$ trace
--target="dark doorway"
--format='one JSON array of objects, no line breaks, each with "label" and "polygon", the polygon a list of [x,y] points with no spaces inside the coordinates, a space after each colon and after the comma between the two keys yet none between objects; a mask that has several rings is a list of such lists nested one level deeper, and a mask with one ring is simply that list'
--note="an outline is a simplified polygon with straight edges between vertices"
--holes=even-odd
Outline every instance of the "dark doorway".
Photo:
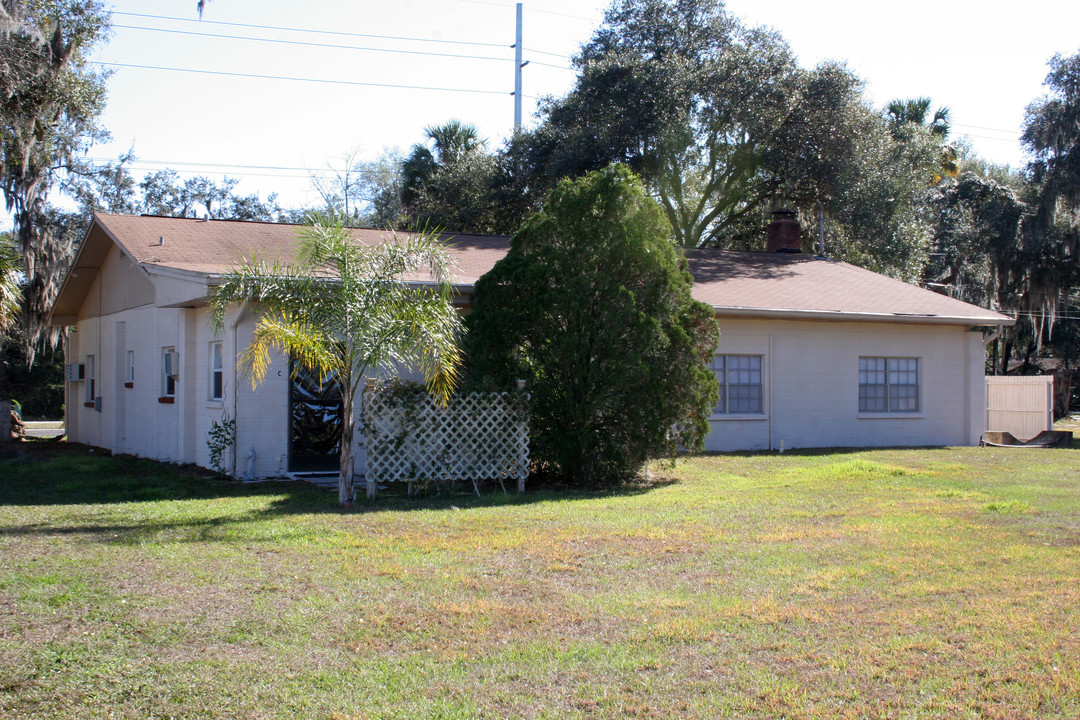
[{"label": "dark doorway", "polygon": [[341,388],[335,376],[322,377],[294,363],[291,368],[289,470],[293,472],[317,472],[338,470],[343,418],[343,408]]}]

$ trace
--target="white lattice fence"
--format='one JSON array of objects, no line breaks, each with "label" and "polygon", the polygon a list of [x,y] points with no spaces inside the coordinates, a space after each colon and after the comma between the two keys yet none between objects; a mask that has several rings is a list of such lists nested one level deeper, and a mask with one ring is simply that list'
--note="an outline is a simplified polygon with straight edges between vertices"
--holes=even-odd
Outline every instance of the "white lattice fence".
[{"label": "white lattice fence", "polygon": [[455,396],[446,407],[441,407],[426,393],[408,386],[392,384],[368,387],[363,394],[363,418],[367,457],[367,478],[370,483],[471,481],[475,486],[482,480],[499,481],[517,479],[519,491],[523,490],[529,467],[528,432],[528,395],[524,393],[472,393]]}]

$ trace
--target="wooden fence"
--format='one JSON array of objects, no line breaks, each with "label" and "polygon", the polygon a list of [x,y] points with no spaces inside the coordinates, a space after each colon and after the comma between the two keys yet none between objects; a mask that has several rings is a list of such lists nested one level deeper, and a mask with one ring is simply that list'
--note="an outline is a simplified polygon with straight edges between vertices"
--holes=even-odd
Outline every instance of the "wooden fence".
[{"label": "wooden fence", "polygon": [[1046,430],[1051,430],[1053,426],[1053,376],[987,376],[986,381],[987,413],[986,431],[1007,431],[1020,440],[1027,440]]}]

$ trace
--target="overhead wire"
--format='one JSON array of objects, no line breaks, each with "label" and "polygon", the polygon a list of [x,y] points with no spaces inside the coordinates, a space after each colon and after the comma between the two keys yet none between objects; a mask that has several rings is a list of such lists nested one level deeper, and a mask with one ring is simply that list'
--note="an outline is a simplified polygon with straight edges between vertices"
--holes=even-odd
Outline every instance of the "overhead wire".
[{"label": "overhead wire", "polygon": [[[595,22],[596,18],[587,17],[568,13],[525,6],[523,9],[525,12],[546,14],[564,17],[581,20],[588,22]],[[506,8],[512,8],[514,5],[496,2],[492,2],[489,0],[458,0],[458,2],[480,5],[485,5]]]},{"label": "overhead wire", "polygon": [[98,61],[97,64],[106,67],[126,69],[137,69],[188,73],[256,79],[263,79],[340,85],[400,89],[497,95],[505,95],[512,94],[506,91],[464,88],[455,88],[355,81],[300,77],[269,75],[196,69],[109,62]]},{"label": "overhead wire", "polygon": [[950,126],[957,127],[963,127],[996,132],[1007,133],[1018,136],[1021,134],[1019,130],[1014,129],[1012,130],[965,124],[952,122]]},{"label": "overhead wire", "polygon": [[377,52],[477,60],[482,60],[513,63],[513,58],[509,57],[502,58],[496,57],[433,52],[428,51],[367,47],[270,38],[264,38],[235,35],[229,35],[162,28],[154,28],[126,25],[114,25],[115,28],[167,33],[220,39],[239,40],[254,42],[270,43],[333,49],[341,49],[370,52]]},{"label": "overhead wire", "polygon": [[138,13],[114,11],[113,15],[120,15],[179,22],[196,23],[203,25],[216,25],[301,33],[335,35],[339,36],[435,43],[503,48],[507,46],[503,43],[497,43],[398,36],[359,33],[328,30],[322,30],[243,23],[219,21],[203,20]]},{"label": "overhead wire", "polygon": [[[504,49],[511,46],[501,43],[456,40],[348,32],[244,23],[204,20],[140,13],[114,11],[112,15],[119,15],[176,22],[195,23],[202,25],[216,25],[254,29],[322,35],[415,42],[487,47]],[[526,52],[541,54],[570,60],[570,55],[534,49],[525,48]],[[122,27],[115,24],[113,27]]]},{"label": "overhead wire", "polygon": [[[331,167],[313,168],[290,166],[257,165],[184,161],[146,160],[135,158],[120,164],[130,168],[150,170],[157,169],[173,170],[178,173],[191,174],[205,173],[215,175],[230,175],[232,170],[239,170],[236,175],[288,178],[308,178],[314,175],[326,177],[345,172]],[[348,173],[359,175],[377,175],[377,171],[353,168]],[[116,158],[92,157],[88,159],[94,162],[109,163],[115,162]],[[252,170],[269,171],[284,171],[282,172],[248,172]],[[282,174],[299,172],[305,174]]]}]

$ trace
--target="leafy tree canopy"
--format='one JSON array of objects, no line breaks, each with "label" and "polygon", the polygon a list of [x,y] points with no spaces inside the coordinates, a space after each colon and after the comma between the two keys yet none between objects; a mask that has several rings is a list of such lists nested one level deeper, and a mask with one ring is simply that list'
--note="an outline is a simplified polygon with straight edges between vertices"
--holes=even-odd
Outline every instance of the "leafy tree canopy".
[{"label": "leafy tree canopy", "polygon": [[16,243],[26,273],[24,316],[31,344],[45,335],[44,318],[54,298],[72,249],[69,235],[55,236],[45,219],[50,210],[47,198],[51,189],[68,176],[82,154],[92,143],[108,136],[97,122],[105,102],[105,74],[94,69],[89,61],[90,52],[108,33],[109,19],[103,4],[94,0],[5,0],[0,9],[0,183],[8,209],[13,215]]},{"label": "leafy tree canopy", "polygon": [[1067,235],[1063,239],[1069,256],[1075,263],[1080,254],[1080,145],[1080,52],[1070,57],[1054,56],[1050,61],[1051,71],[1044,82],[1050,92],[1047,96],[1031,104],[1027,109],[1022,142],[1033,158],[1028,170],[1034,183],[1039,186],[1039,210],[1041,230],[1049,232],[1058,219],[1059,213],[1065,226],[1059,228]]},{"label": "leafy tree canopy", "polygon": [[78,216],[83,224],[92,212],[105,212],[131,214],[148,214],[172,217],[206,217],[222,219],[276,222],[294,220],[298,213],[284,210],[277,204],[277,196],[273,193],[263,201],[258,194],[239,195],[234,192],[239,180],[226,177],[219,183],[203,175],[182,179],[175,170],[165,169],[148,174],[140,181],[136,181],[128,165],[136,158],[128,152],[116,162],[82,169],[81,177],[70,184],[70,191],[80,205]]},{"label": "leafy tree canopy", "polygon": [[929,234],[916,206],[937,159],[922,143],[907,144],[894,138],[880,112],[866,102],[861,82],[840,64],[826,63],[812,70],[801,70],[785,41],[773,31],[745,27],[726,12],[721,0],[616,0],[601,26],[575,59],[579,75],[575,88],[564,98],[549,100],[541,109],[539,126],[513,139],[504,154],[502,179],[528,200],[517,212],[533,209],[561,177],[575,177],[618,161],[640,173],[648,191],[661,203],[677,243],[687,247],[705,246],[756,249],[762,246],[766,213],[778,203],[795,207],[804,219],[814,223],[820,206],[828,226],[831,254],[909,279],[919,276]]},{"label": "leafy tree canopy", "polygon": [[510,253],[476,283],[473,312],[467,317],[469,370],[472,384],[492,382],[505,387],[520,377],[527,380],[533,400],[531,453],[540,471],[562,480],[586,485],[622,482],[639,470],[646,459],[675,452],[677,445],[698,449],[709,429],[707,420],[717,397],[717,380],[707,366],[719,338],[711,308],[690,298],[692,280],[681,252],[669,240],[670,230],[662,209],[627,168],[615,165],[559,184],[542,208],[512,237]]},{"label": "leafy tree canopy", "polygon": [[486,141],[479,136],[474,126],[451,119],[442,125],[425,128],[428,144],[416,144],[402,163],[402,199],[405,217],[410,225],[438,227],[453,231],[489,233],[507,230],[497,220],[499,170],[496,158],[486,151]]}]

